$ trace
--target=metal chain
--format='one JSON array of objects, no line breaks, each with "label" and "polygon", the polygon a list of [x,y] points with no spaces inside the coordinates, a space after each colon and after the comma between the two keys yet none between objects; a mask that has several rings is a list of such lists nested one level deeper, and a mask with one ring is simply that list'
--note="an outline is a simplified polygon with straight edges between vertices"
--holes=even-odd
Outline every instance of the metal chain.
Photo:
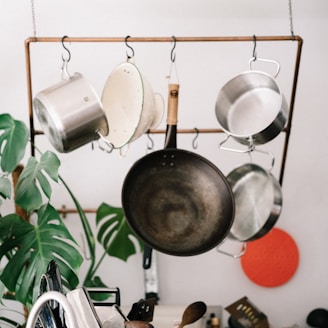
[{"label": "metal chain", "polygon": [[34,0],[31,0],[31,6],[32,20],[33,36],[36,37],[36,21],[35,6]]},{"label": "metal chain", "polygon": [[289,11],[290,27],[290,32],[292,37],[294,38],[294,34],[293,19],[292,4],[292,0],[288,0],[289,2]]}]

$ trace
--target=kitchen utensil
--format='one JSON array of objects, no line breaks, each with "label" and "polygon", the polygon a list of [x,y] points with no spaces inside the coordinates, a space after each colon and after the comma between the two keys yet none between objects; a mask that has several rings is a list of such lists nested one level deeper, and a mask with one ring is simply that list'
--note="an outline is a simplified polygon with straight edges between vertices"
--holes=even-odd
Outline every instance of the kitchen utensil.
[{"label": "kitchen utensil", "polygon": [[239,321],[232,316],[230,316],[228,320],[228,324],[230,328],[244,328],[244,325],[240,323],[239,322]]},{"label": "kitchen utensil", "polygon": [[259,165],[252,163],[246,163],[233,170],[227,175],[227,179],[232,189],[235,201],[235,218],[229,233],[229,238],[241,241],[249,241],[257,239],[265,235],[273,226],[279,218],[282,208],[282,192],[280,184],[270,172]]},{"label": "kitchen utensil", "polygon": [[232,136],[239,142],[243,144],[249,144],[250,142],[255,145],[266,143],[276,137],[283,129],[287,120],[288,110],[288,106],[285,98],[278,84],[275,79],[280,69],[278,61],[256,58],[260,60],[273,63],[277,66],[277,70],[274,76],[262,71],[252,70],[251,63],[255,60],[252,58],[249,62],[250,69],[242,73],[229,80],[221,89],[218,94],[215,107],[215,111],[217,119],[222,128],[227,134]]},{"label": "kitchen utensil", "polygon": [[154,308],[155,304],[157,303],[157,299],[155,298],[151,298],[153,299],[145,299],[147,300],[142,299],[135,303],[133,303],[132,307],[127,316],[127,318],[131,321],[139,321],[150,322],[153,320]]},{"label": "kitchen utensil", "polygon": [[233,328],[241,327],[246,328],[250,327],[255,328],[269,328],[269,323],[266,315],[262,312],[245,296],[225,308],[231,315],[234,319],[229,321],[232,323],[238,322],[239,326]]},{"label": "kitchen utensil", "polygon": [[76,316],[76,321],[79,327],[96,328],[101,328],[102,324],[89,295],[86,288],[82,287],[74,289],[68,292],[66,296],[68,300],[72,306],[75,312]]},{"label": "kitchen utensil", "polygon": [[164,150],[153,152],[140,159],[132,166],[124,180],[122,192],[122,204],[127,221],[138,236],[149,246],[164,253],[180,256],[187,256],[199,254],[210,250],[222,241],[228,233],[232,224],[234,215],[234,201],[231,189],[226,179],[219,169],[206,159],[192,152],[176,148],[177,113],[179,85],[169,84],[168,114],[166,138]]},{"label": "kitchen utensil", "polygon": [[162,118],[164,110],[164,102],[162,96],[153,92],[151,85],[148,81],[142,74],[139,69],[134,63],[133,58],[129,58],[126,62],[120,64],[112,71],[105,84],[102,95],[102,101],[108,122],[109,126],[109,134],[105,136],[105,140],[109,147],[120,148],[133,141],[138,138],[150,129],[158,126]]},{"label": "kitchen utensil", "polygon": [[308,314],[308,315],[306,319],[307,324],[311,326],[312,327],[320,328],[324,328],[328,327],[328,310],[327,310],[323,308],[318,308],[313,310]]},{"label": "kitchen utensil", "polygon": [[[269,171],[258,165],[253,163],[246,163],[234,169],[227,175],[227,179],[232,189],[235,201],[235,218],[228,235],[229,239],[238,241],[243,243],[241,251],[237,254],[222,250],[220,244],[217,248],[218,252],[237,258],[243,257],[246,252],[247,246],[246,242],[255,240],[261,238],[271,230],[279,218],[282,208],[282,190],[280,185],[276,178]],[[272,158],[272,167],[274,162]]]},{"label": "kitchen utensil", "polygon": [[63,72],[62,81],[48,88],[37,93],[33,100],[34,109],[43,130],[51,143],[57,151],[65,153],[73,150],[99,138],[99,134],[108,135],[108,126],[106,116],[102,106],[101,102],[92,86],[82,74],[77,72],[70,76],[67,71],[67,67],[64,65]]},{"label": "kitchen utensil", "polygon": [[70,328],[79,328],[79,325],[77,324],[76,317],[73,307],[67,299],[64,294],[56,291],[50,291],[41,295],[35,302],[30,310],[26,325],[26,328],[35,328],[36,323],[38,319],[38,315],[40,311],[44,308],[45,304],[47,304],[51,301],[55,301],[59,303],[63,307],[65,314],[66,322]]},{"label": "kitchen utensil", "polygon": [[182,328],[186,325],[191,324],[198,320],[205,314],[207,307],[205,303],[201,301],[198,301],[188,305],[183,314],[182,317],[181,323],[179,324],[178,328]]},{"label": "kitchen utensil", "polygon": [[295,273],[297,269],[299,261],[299,253],[297,245],[293,238],[288,233],[281,229],[273,228],[270,232],[263,237],[257,240],[248,243],[246,252],[241,259],[241,265],[244,272],[249,279],[258,285],[266,287],[274,287],[279,286],[289,281]]},{"label": "kitchen utensil", "polygon": [[41,327],[46,328],[53,328],[62,327],[62,326],[60,322],[56,320],[55,316],[49,304],[47,302],[42,308],[38,315],[38,319],[37,324],[41,324]]},{"label": "kitchen utensil", "polygon": [[[63,310],[61,306],[57,301],[51,301],[47,304],[45,304],[44,308],[40,311],[39,315],[39,319],[43,327],[51,328],[62,327],[64,324],[64,315]],[[40,295],[48,291],[56,291],[62,293],[63,291],[61,279],[61,275],[58,266],[54,260],[51,260],[48,265],[46,273],[42,275],[40,282],[39,291],[39,295]]]}]

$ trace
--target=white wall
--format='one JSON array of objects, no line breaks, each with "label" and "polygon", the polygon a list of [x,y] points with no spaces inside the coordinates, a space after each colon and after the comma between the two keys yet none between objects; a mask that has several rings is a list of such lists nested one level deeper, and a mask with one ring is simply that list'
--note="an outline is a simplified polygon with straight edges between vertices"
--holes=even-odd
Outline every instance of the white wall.
[{"label": "white wall", "polygon": [[[328,22],[328,3],[323,0],[308,1],[300,0],[293,3],[294,32],[303,38],[304,42],[291,138],[283,187],[285,207],[277,225],[291,234],[297,242],[300,253],[299,267],[294,277],[285,285],[275,288],[263,288],[252,283],[243,273],[239,261],[212,251],[195,257],[183,258],[158,254],[160,304],[187,304],[197,299],[213,304],[228,305],[245,294],[267,314],[273,327],[285,327],[294,323],[304,326],[307,314],[316,307],[328,308],[327,257],[327,234],[328,228],[326,207],[328,178],[326,171],[328,160],[325,142],[328,136],[326,125],[326,87],[328,44],[327,34]],[[182,36],[290,35],[288,1],[237,1],[189,0],[171,1],[129,0],[121,1],[35,0],[37,36]],[[179,112],[179,127],[190,128],[218,127],[214,112],[215,97],[220,87],[231,77],[246,69],[254,45],[250,44],[202,45],[178,44],[176,51],[181,90]],[[122,181],[130,166],[145,153],[147,140],[144,136],[132,145],[126,157],[121,157],[118,153],[106,154],[97,149],[93,151],[89,145],[69,154],[60,155],[62,162],[62,174],[84,206],[96,208],[103,201],[119,207]],[[24,40],[33,34],[30,1],[3,1],[1,10],[0,95],[1,112],[9,112],[28,123]],[[115,66],[126,59],[124,44],[115,45],[71,44],[72,59],[69,70],[84,72],[100,94],[108,75]],[[129,305],[143,296],[143,275],[140,256],[135,256],[125,263],[109,257],[102,269],[109,285],[121,287],[123,304]],[[137,63],[151,82],[155,90],[166,96],[171,44],[152,45],[134,44]],[[60,44],[39,44],[32,44],[32,75],[34,92],[59,80],[62,49]],[[295,55],[293,45],[266,45],[258,43],[258,56],[278,59],[283,65],[278,79],[285,94],[289,96]],[[201,135],[197,152],[207,157],[226,173],[244,160],[221,152],[217,146],[223,136]],[[54,204],[71,206],[70,200],[59,187],[54,196]],[[267,146],[276,153],[279,162],[283,138],[279,137]],[[180,147],[191,149],[192,136],[179,136],[178,143]],[[37,139],[40,149],[50,148],[48,141],[41,137]],[[155,136],[155,145],[159,150],[163,145],[163,136]],[[72,216],[67,219],[68,225],[75,226],[76,218]],[[279,164],[274,171],[278,175]],[[165,126],[165,119],[160,126]]]}]

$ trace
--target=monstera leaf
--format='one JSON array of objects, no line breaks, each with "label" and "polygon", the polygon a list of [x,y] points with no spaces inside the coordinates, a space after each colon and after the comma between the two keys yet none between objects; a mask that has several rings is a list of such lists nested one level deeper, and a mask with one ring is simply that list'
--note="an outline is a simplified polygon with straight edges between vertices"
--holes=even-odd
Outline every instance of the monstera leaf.
[{"label": "monstera leaf", "polygon": [[29,132],[26,126],[22,121],[15,120],[8,114],[0,114],[0,153],[1,167],[2,171],[10,173],[16,168],[20,161],[23,157],[25,153],[26,145],[28,141]]},{"label": "monstera leaf", "polygon": [[5,199],[9,199],[11,196],[11,183],[8,177],[4,175],[5,176],[0,176],[0,204],[1,206],[2,202],[1,198]]},{"label": "monstera leaf", "polygon": [[82,258],[76,247],[75,241],[67,229],[57,211],[51,205],[47,204],[41,207],[38,212],[38,220],[36,226],[25,221],[15,214],[8,215],[0,219],[0,238],[2,242],[0,246],[0,259],[10,254],[11,258],[3,270],[0,278],[10,292],[15,292],[16,299],[25,304],[34,300],[37,294],[41,275],[46,272],[47,266],[51,260],[55,260],[59,267],[63,281],[63,285],[70,289],[76,288],[78,281],[77,271],[82,263]]},{"label": "monstera leaf", "polygon": [[[29,158],[28,162],[19,177],[16,187],[16,198],[15,200],[17,204],[28,212],[31,212],[38,209],[43,203],[41,190],[49,200],[52,192],[51,186],[44,172],[53,180],[57,182],[58,180],[58,169],[60,165],[60,161],[56,155],[52,152],[48,151],[41,155],[39,163],[34,157]],[[41,191],[39,188],[40,185]]]},{"label": "monstera leaf", "polygon": [[106,251],[107,254],[111,256],[116,257],[127,262],[128,257],[137,253],[138,251],[137,246],[139,243],[140,250],[143,250],[143,242],[139,240],[132,230],[130,228],[124,216],[122,208],[113,207],[104,203],[97,209],[96,221],[98,229],[97,239],[102,245]]}]

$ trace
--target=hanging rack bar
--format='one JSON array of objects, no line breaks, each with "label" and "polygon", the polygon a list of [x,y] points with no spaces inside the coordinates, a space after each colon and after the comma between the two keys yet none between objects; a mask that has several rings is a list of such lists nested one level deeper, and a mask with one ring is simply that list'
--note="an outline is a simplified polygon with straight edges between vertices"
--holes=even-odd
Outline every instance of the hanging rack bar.
[{"label": "hanging rack bar", "polygon": [[[290,35],[288,36],[256,36],[256,41],[288,41],[297,42],[297,50],[295,64],[294,75],[290,100],[288,121],[284,130],[285,134],[285,140],[283,150],[279,180],[279,181],[282,186],[285,168],[293,115],[298,77],[303,40],[300,36],[294,35]],[[30,44],[40,42],[62,42],[62,37],[31,37],[25,40],[25,52],[27,79],[28,105],[30,128],[31,152],[32,156],[35,156],[34,143],[36,134],[42,134],[42,132],[34,130],[34,126],[32,98],[33,93],[32,90]],[[254,42],[254,36],[235,36],[223,37],[214,36],[210,37],[175,37],[176,42]],[[68,37],[64,39],[68,42],[88,42],[105,43],[116,42],[118,43],[126,41],[126,37]],[[157,42],[172,42],[172,36],[168,37],[129,37],[129,43],[136,42],[154,43]],[[222,129],[199,129],[199,133],[222,133]],[[194,133],[194,129],[179,129],[177,133]],[[165,130],[150,130],[149,133],[165,133]]]},{"label": "hanging rack bar", "polygon": [[[216,128],[197,128],[198,133],[201,134],[215,134],[224,133],[224,130]],[[194,134],[195,132],[195,128],[191,129],[188,128],[184,129],[177,129],[177,133],[180,134]],[[163,129],[151,129],[147,131],[147,133],[154,134],[165,134],[167,130]],[[43,135],[44,133],[43,131],[39,130],[34,130],[34,134],[37,135]],[[282,131],[282,132],[286,132],[288,128],[284,128]]]},{"label": "hanging rack bar", "polygon": [[281,166],[279,179],[280,185],[282,185],[284,176],[288,148],[291,130],[292,125],[292,121],[294,110],[297,86],[299,72],[301,57],[303,41],[300,37],[294,36],[292,34],[291,39],[296,38],[298,41],[298,45],[296,55],[293,81],[291,93],[289,109],[289,115],[285,130],[286,131],[285,135],[285,139],[282,156]]},{"label": "hanging rack bar", "polygon": [[[220,37],[215,36],[211,37],[176,37],[176,42],[238,42],[236,41],[245,42],[253,41],[253,36],[240,36]],[[85,42],[94,42],[99,43],[103,42],[106,43],[115,42],[119,43],[121,42],[125,43],[126,37],[68,37],[64,39],[68,42],[76,42],[80,43]],[[129,36],[129,42],[144,42],[148,43],[157,42],[172,42],[172,37],[133,37]],[[298,41],[303,40],[298,36],[256,36],[256,41]],[[30,43],[41,42],[61,42],[62,37],[29,37],[25,42],[26,45]]]}]

